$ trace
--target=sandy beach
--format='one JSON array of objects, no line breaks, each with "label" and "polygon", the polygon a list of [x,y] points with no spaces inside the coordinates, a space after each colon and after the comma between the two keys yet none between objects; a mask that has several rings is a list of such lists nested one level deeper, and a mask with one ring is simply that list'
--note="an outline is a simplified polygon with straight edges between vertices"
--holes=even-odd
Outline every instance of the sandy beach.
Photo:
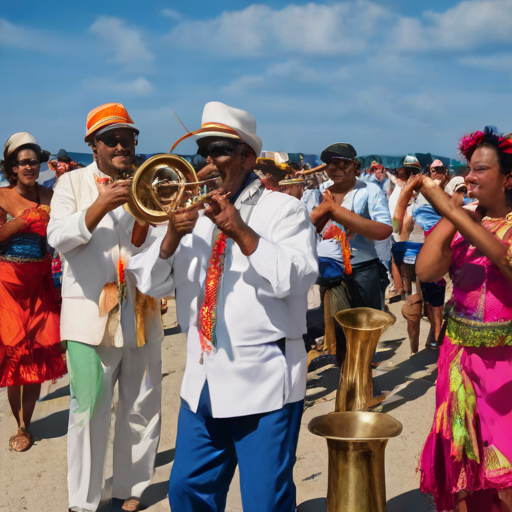
[{"label": "sandy beach", "polygon": [[[431,500],[418,491],[419,477],[416,471],[418,457],[431,425],[434,409],[437,352],[422,350],[411,358],[405,323],[400,313],[401,302],[390,307],[398,321],[384,333],[380,341],[374,361],[381,363],[374,372],[374,385],[377,392],[392,392],[379,409],[398,419],[403,425],[403,432],[399,437],[390,440],[386,452],[387,512],[429,512],[435,510]],[[26,453],[10,452],[8,448],[9,437],[15,432],[15,423],[8,404],[5,389],[0,390],[0,486],[3,490],[3,497],[0,502],[0,512],[52,512],[67,510],[66,461],[67,427],[69,404],[69,389],[67,376],[48,387],[49,394],[37,404],[31,429],[36,442],[35,446]],[[295,480],[297,487],[298,512],[324,512],[327,486],[327,449],[325,440],[310,433],[306,427],[312,418],[332,411],[340,372],[325,358],[310,366],[318,368],[309,374],[305,413],[302,420],[295,471]],[[180,385],[185,365],[185,335],[180,333],[176,323],[174,303],[170,302],[170,308],[164,319],[166,337],[162,347],[163,369],[162,433],[152,483],[141,498],[151,512],[170,511],[167,499],[167,484],[174,456]],[[111,461],[113,421],[109,438],[109,450],[106,455],[104,501],[99,510],[105,512],[111,511],[109,499],[112,466]],[[236,474],[228,496],[227,512],[242,512],[242,506],[238,478]],[[421,329],[420,348],[424,346],[429,324],[422,321]],[[114,401],[111,416],[114,422],[116,405]]]}]

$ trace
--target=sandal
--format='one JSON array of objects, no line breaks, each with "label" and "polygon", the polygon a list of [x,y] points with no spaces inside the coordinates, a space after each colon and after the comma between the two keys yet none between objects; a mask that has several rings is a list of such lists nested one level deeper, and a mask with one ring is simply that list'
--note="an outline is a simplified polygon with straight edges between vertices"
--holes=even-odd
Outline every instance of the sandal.
[{"label": "sandal", "polygon": [[131,496],[133,497],[131,497],[127,498],[122,506],[122,510],[126,512],[137,512],[141,510],[141,503],[140,498]]},{"label": "sandal", "polygon": [[9,442],[9,446],[11,451],[21,452],[25,452],[31,448],[33,444],[33,440],[30,434],[27,429],[23,427],[19,427],[17,433],[10,438]]}]

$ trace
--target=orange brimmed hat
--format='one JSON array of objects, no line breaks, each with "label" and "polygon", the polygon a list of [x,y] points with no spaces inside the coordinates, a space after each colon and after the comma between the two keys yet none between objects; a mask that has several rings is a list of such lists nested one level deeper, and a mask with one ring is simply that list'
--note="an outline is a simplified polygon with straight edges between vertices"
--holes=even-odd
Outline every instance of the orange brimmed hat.
[{"label": "orange brimmed hat", "polygon": [[119,103],[107,103],[92,110],[87,117],[85,142],[89,142],[92,140],[92,136],[99,131],[108,131],[105,129],[127,128],[131,129],[138,134],[139,130],[135,126],[125,107]]}]

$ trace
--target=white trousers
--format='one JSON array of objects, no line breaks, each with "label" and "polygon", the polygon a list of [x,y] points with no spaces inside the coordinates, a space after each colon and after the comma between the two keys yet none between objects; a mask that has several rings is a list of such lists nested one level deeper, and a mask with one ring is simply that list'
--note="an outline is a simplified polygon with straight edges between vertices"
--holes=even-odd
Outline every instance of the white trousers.
[{"label": "white trousers", "polygon": [[113,474],[112,497],[125,499],[131,496],[139,497],[149,484],[154,473],[154,464],[160,436],[161,418],[161,343],[150,343],[136,349],[90,346],[74,342],[68,342],[68,369],[70,377],[71,397],[68,436],[68,476],[69,508],[74,511],[96,511],[100,502],[103,484],[103,474],[110,422],[114,385],[119,382],[119,399],[117,407],[113,453]]}]

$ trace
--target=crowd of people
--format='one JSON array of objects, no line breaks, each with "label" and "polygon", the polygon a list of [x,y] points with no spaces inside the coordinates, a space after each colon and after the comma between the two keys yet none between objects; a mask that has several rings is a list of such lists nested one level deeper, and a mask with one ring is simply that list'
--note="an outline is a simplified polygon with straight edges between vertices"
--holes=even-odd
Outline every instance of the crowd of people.
[{"label": "crowd of people", "polygon": [[420,322],[425,315],[431,324],[426,347],[440,351],[434,423],[420,458],[421,490],[434,496],[438,511],[512,511],[512,406],[507,397],[512,381],[512,139],[488,127],[463,138],[459,147],[469,166],[466,177],[451,177],[448,168],[438,159],[424,168],[412,152],[395,173],[376,162],[364,170],[351,143],[331,143],[321,153],[322,166],[310,170],[286,163],[286,154],[261,159],[262,144],[252,114],[214,101],[204,107],[201,127],[183,138],[194,136],[203,161],[198,178],[220,177],[222,188],[210,194],[207,201],[174,210],[165,224],[156,226],[133,217],[124,206],[131,198],[131,175],[139,131],[124,106],[116,102],[99,106],[87,115],[85,143],[93,150],[94,162],[86,167],[62,166],[53,192],[36,183],[43,154],[34,136],[26,132],[13,134],[4,145],[3,168],[11,186],[0,189],[0,387],[5,387],[18,430],[10,439],[10,449],[21,453],[31,448],[30,422],[42,383],[69,374],[71,395],[68,435],[68,487],[70,512],[95,512],[100,505],[104,463],[114,386],[119,386],[114,445],[112,498],[125,512],[142,509],[141,495],[151,481],[161,428],[161,346],[163,339],[160,300],[175,293],[179,326],[187,335],[187,360],[182,384],[175,457],[169,481],[170,509],[182,512],[223,512],[234,471],[238,465],[244,512],[292,512],[297,508],[293,470],[306,389],[309,319],[307,294],[318,289],[323,310],[324,349],[343,367],[346,339],[334,315],[345,308],[368,307],[384,311],[389,303],[402,301],[412,355],[419,351]]}]

